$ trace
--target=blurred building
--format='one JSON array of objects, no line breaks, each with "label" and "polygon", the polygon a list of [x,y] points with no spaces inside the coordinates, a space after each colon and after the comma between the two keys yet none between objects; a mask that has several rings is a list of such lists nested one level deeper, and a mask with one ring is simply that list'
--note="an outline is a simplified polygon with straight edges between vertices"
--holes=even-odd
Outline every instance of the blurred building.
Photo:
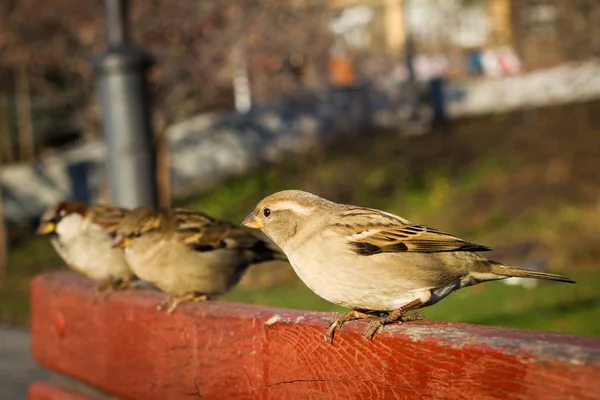
[{"label": "blurred building", "polygon": [[511,15],[512,43],[523,62],[524,67],[529,70],[553,66],[568,61],[581,61],[594,57],[600,57],[600,3],[596,0],[511,0]]},{"label": "blurred building", "polygon": [[414,40],[416,52],[421,55],[422,66],[417,65],[417,69],[426,70],[442,56],[447,60],[446,74],[456,77],[481,74],[498,75],[553,66],[565,62],[583,60],[600,55],[600,3],[595,0],[440,0],[331,0],[329,4],[335,14],[333,28],[334,33],[344,37],[349,47],[370,52],[383,52],[392,59],[402,57],[405,44],[409,36]]}]

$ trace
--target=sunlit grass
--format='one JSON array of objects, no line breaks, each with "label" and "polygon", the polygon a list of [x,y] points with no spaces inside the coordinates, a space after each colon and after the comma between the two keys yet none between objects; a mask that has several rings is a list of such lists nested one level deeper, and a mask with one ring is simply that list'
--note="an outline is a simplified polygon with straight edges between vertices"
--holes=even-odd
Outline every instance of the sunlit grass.
[{"label": "sunlit grass", "polygon": [[[594,336],[600,335],[600,323],[597,318],[600,313],[600,271],[568,274],[580,283],[574,285],[556,282],[539,282],[535,288],[508,285],[501,281],[486,283],[457,291],[433,306],[420,310],[428,319],[498,326],[552,331]],[[344,312],[348,310],[332,304],[318,297],[297,278],[281,284],[265,288],[254,288],[246,286],[239,286],[223,298],[227,300],[303,310],[329,311]]]}]

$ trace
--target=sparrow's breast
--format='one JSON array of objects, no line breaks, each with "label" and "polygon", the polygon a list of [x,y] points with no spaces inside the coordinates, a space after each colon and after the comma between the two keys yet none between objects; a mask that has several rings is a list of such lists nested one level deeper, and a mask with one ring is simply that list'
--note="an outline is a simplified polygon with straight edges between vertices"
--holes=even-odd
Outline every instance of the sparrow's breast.
[{"label": "sparrow's breast", "polygon": [[[438,286],[436,279],[430,279],[430,273],[438,268],[436,259],[423,254],[407,254],[387,253],[368,256],[360,256],[350,250],[349,246],[343,241],[326,239],[307,242],[289,257],[292,266],[302,281],[319,296],[333,303],[346,307],[368,310],[385,311],[394,310],[418,298],[427,298],[431,289]],[[439,285],[447,285],[445,281]]]},{"label": "sparrow's breast", "polygon": [[99,228],[89,227],[80,231],[78,235],[72,239],[69,243],[63,243],[58,250],[65,260],[72,268],[94,280],[123,279],[131,276],[131,271],[122,253],[119,249],[111,249],[111,237],[105,232]]},{"label": "sparrow's breast", "polygon": [[165,240],[157,242],[141,243],[137,246],[126,249],[126,257],[138,277],[153,284],[165,292],[175,295],[182,295],[193,292],[208,294],[220,294],[229,290],[239,279],[248,264],[242,256],[235,251],[227,250],[195,251],[179,243]]}]

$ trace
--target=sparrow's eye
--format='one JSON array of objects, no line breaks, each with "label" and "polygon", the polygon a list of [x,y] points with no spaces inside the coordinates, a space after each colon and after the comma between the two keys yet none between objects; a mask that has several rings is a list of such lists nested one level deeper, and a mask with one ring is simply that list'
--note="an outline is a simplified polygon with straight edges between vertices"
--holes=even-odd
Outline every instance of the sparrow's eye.
[{"label": "sparrow's eye", "polygon": [[141,235],[141,231],[135,231],[137,232],[133,232],[131,236],[131,237],[136,238],[140,237]]},{"label": "sparrow's eye", "polygon": [[265,217],[269,217],[271,214],[271,210],[269,208],[265,208],[263,211],[263,213]]}]

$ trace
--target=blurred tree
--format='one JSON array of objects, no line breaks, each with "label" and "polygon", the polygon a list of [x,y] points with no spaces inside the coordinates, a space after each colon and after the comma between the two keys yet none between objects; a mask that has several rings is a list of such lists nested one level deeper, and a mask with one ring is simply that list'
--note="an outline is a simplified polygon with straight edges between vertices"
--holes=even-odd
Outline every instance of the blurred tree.
[{"label": "blurred tree", "polygon": [[[89,95],[91,85],[89,64],[86,58],[92,49],[92,41],[85,35],[88,24],[94,23],[94,8],[99,11],[99,7],[65,0],[54,1],[51,7],[40,7],[40,3],[32,0],[2,2],[0,9],[0,71],[13,77],[13,85],[3,85],[0,89],[0,95],[10,104],[15,104],[15,118],[20,138],[19,144],[21,159],[30,159],[34,151],[34,137],[39,142],[42,136],[54,131],[60,133],[71,118],[76,118],[86,107],[88,102],[85,94]],[[84,88],[81,82],[89,82]]]},{"label": "blurred tree", "polygon": [[600,0],[511,0],[511,16],[513,31],[513,43],[523,61],[526,68],[531,69],[542,68],[556,65],[563,62],[584,60],[600,56]]},{"label": "blurred tree", "polygon": [[3,200],[0,191],[0,283],[7,274],[8,266],[8,239],[6,226],[6,222],[3,216],[4,212]]},{"label": "blurred tree", "polygon": [[19,156],[20,160],[32,160],[35,152],[35,145],[33,135],[33,128],[30,91],[29,78],[26,64],[22,64],[17,69],[15,76],[15,80],[17,112],[17,120],[19,144]]},{"label": "blurred tree", "polygon": [[[132,2],[132,23],[134,42],[152,52],[158,62],[151,75],[154,109],[161,119],[170,123],[204,111],[233,107],[232,81],[235,65],[232,51],[242,40],[254,102],[297,87],[299,79],[285,62],[292,58],[313,65],[316,70],[325,71],[328,50],[331,42],[326,16],[328,11],[325,1],[217,0],[199,2],[195,0],[154,0]],[[79,131],[79,138],[96,137],[98,130],[99,112],[92,86],[90,58],[100,52],[104,45],[102,27],[102,2],[83,2],[75,0],[54,0],[51,6],[42,6],[35,0],[6,1],[0,3],[0,72],[5,71],[16,77],[19,87],[0,86],[0,95],[10,99],[17,95],[25,109],[20,108],[22,118],[28,113],[24,87],[28,83],[32,118],[30,126],[38,143],[44,144],[51,135],[65,136],[65,132]],[[27,133],[27,123],[21,118],[23,129]]]},{"label": "blurred tree", "polygon": [[0,98],[0,160],[3,160],[5,162],[13,162],[13,147],[10,123],[10,118],[8,98],[5,95]]}]

